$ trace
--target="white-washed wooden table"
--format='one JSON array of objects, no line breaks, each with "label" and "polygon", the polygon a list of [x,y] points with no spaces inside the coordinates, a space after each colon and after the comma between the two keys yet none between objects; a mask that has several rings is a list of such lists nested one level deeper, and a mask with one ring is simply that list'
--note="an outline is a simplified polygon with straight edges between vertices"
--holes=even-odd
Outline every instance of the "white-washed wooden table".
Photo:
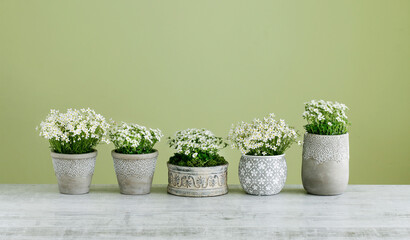
[{"label": "white-washed wooden table", "polygon": [[151,194],[140,196],[120,195],[117,185],[93,185],[89,194],[76,196],[59,194],[56,185],[0,185],[0,239],[134,239],[138,238],[143,239],[260,239],[410,239],[410,185],[351,185],[344,195],[325,197],[306,194],[301,186],[296,185],[286,186],[280,194],[273,196],[258,197],[245,194],[238,186],[231,186],[228,195],[209,198],[185,198],[167,194],[165,185],[154,186]]}]

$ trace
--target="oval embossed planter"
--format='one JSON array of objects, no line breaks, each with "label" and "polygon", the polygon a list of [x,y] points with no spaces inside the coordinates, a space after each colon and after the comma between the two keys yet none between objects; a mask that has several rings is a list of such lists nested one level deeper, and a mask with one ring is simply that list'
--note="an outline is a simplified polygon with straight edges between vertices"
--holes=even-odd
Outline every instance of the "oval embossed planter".
[{"label": "oval embossed planter", "polygon": [[63,154],[51,152],[51,154],[53,165],[58,182],[59,192],[65,194],[84,194],[89,192],[90,187],[95,166],[97,151],[95,150],[94,152],[83,154]]},{"label": "oval embossed planter", "polygon": [[171,194],[180,196],[195,197],[207,197],[223,195],[228,192],[227,179],[227,172],[228,164],[220,166],[208,167],[186,167],[174,165],[168,163],[168,186],[167,191]]},{"label": "oval embossed planter", "polygon": [[335,195],[342,194],[345,190],[348,184],[349,176],[349,134],[337,135],[319,135],[307,133],[304,136],[302,167],[302,180],[305,190],[309,193],[317,195]]},{"label": "oval embossed planter", "polygon": [[242,155],[239,164],[239,177],[240,183],[245,192],[249,194],[256,195],[273,195],[279,193],[283,188],[285,184],[287,175],[287,168],[286,161],[284,153],[283,155],[271,156],[258,156]]},{"label": "oval embossed planter", "polygon": [[150,193],[154,173],[158,154],[157,149],[154,153],[144,154],[124,154],[116,153],[114,149],[111,151],[114,163],[114,166],[119,186],[120,186],[120,192],[123,194],[133,195],[146,194]]}]

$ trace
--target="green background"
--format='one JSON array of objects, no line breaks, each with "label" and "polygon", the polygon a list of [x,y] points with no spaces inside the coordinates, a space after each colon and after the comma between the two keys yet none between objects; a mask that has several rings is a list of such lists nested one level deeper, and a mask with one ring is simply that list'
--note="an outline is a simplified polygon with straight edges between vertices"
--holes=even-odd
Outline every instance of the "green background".
[{"label": "green background", "polygon": [[[185,128],[206,128],[225,138],[232,123],[264,116],[272,111],[303,133],[303,103],[312,99],[320,99],[343,102],[352,109],[347,113],[353,124],[350,129],[350,184],[410,184],[409,110],[410,70],[410,0],[297,1],[258,0],[254,1],[224,0],[194,1],[99,1],[34,1],[0,0],[0,123],[1,183],[56,183],[47,141],[39,137],[35,128],[46,116],[51,108],[60,109],[90,107],[106,117],[162,129],[166,136]],[[99,152],[93,183],[117,183],[110,153],[112,145],[98,145]],[[301,147],[295,145],[286,153],[289,185],[301,183]],[[172,154],[164,139],[157,146],[160,152],[153,183],[167,183],[166,161]],[[221,152],[229,162],[229,184],[238,183],[237,170],[240,155],[239,151],[228,148]]]}]

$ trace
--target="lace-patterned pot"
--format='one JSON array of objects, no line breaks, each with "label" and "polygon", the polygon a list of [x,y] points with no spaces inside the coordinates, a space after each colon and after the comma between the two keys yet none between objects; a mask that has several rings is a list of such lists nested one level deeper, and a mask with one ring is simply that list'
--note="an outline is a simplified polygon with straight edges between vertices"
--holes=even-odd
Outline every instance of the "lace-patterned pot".
[{"label": "lace-patterned pot", "polygon": [[157,150],[153,153],[147,154],[123,154],[117,153],[113,149],[112,154],[116,174],[121,193],[124,194],[133,195],[146,194],[150,193],[154,173],[157,159],[158,155],[159,154]]},{"label": "lace-patterned pot", "polygon": [[51,153],[52,160],[56,176],[58,181],[58,185],[60,193],[67,194],[84,194],[89,192],[90,187],[92,178],[94,171],[97,153],[96,149],[94,152],[83,154],[63,154],[52,152]]},{"label": "lace-patterned pot", "polygon": [[242,155],[239,164],[239,177],[240,183],[245,192],[249,194],[256,195],[273,195],[279,193],[285,185],[287,174],[287,168],[286,161],[284,153],[283,155],[271,156],[260,156]]},{"label": "lace-patterned pot", "polygon": [[220,166],[208,167],[186,167],[174,165],[168,163],[168,187],[167,189],[170,194],[181,196],[194,197],[207,197],[223,195],[228,192],[227,179],[227,172],[228,164]]},{"label": "lace-patterned pot", "polygon": [[335,195],[342,194],[345,190],[348,184],[349,176],[349,134],[337,135],[319,135],[307,133],[304,136],[302,170],[302,180],[305,190],[309,193],[317,195]]}]

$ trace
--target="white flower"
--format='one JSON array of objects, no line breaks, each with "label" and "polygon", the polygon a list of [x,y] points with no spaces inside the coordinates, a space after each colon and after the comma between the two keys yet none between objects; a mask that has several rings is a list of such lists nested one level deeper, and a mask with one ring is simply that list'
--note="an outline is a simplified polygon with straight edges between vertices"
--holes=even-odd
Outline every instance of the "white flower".
[{"label": "white flower", "polygon": [[39,135],[49,140],[53,140],[59,142],[63,145],[63,143],[72,143],[81,142],[82,139],[89,139],[93,140],[93,146],[89,146],[92,148],[101,141],[109,143],[109,139],[105,138],[107,134],[110,126],[102,115],[96,113],[91,108],[78,110],[76,109],[68,109],[66,113],[61,113],[57,110],[51,109],[45,121],[40,123],[39,131],[40,131]]},{"label": "white flower", "polygon": [[137,150],[143,152],[150,152],[155,144],[160,141],[163,135],[160,129],[147,129],[146,127],[136,124],[121,122],[121,124],[115,124],[115,122],[109,132],[109,136],[111,140],[114,144],[117,149],[127,149],[131,152],[137,152]]},{"label": "white flower", "polygon": [[[242,154],[247,154],[251,153],[254,155],[274,155],[281,154],[297,139],[298,135],[296,131],[285,123],[283,119],[276,121],[273,114],[270,115],[261,119],[255,119],[250,123],[241,122],[236,125],[232,125],[232,128],[230,129],[228,139],[230,140],[232,148],[236,148],[240,150]],[[266,148],[269,151],[265,151]]]},{"label": "white flower", "polygon": [[182,153],[189,156],[192,152],[192,157],[196,157],[200,151],[216,153],[219,150],[225,147],[227,145],[223,142],[222,138],[214,136],[214,134],[208,130],[204,129],[188,129],[182,130],[177,132],[173,138],[169,138],[168,142],[170,147],[172,147],[177,150],[178,153]]},{"label": "white flower", "polygon": [[[310,102],[305,102],[305,110],[302,115],[305,120],[309,123],[305,126],[308,131],[320,131],[316,134],[338,134],[345,133],[347,125],[349,124],[345,111],[349,108],[345,105],[337,102],[333,102],[321,100],[317,101],[312,99]],[[333,132],[333,130],[329,128],[324,128],[328,131],[323,133],[319,130],[323,128],[319,127],[326,124],[332,126],[336,124],[339,126],[336,131],[342,131],[340,132]]]}]

